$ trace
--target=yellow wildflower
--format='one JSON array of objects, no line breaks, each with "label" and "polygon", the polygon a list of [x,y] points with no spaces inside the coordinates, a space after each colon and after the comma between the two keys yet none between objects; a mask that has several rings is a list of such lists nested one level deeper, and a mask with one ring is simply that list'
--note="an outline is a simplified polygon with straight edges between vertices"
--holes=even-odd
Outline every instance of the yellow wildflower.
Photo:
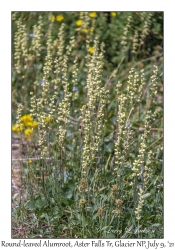
[{"label": "yellow wildflower", "polygon": [[27,122],[24,124],[28,127],[32,127],[32,122]]},{"label": "yellow wildflower", "polygon": [[97,16],[96,12],[91,12],[90,11],[89,16],[93,18],[97,17]]},{"label": "yellow wildflower", "polygon": [[24,124],[28,127],[37,127],[38,125],[39,124],[35,121],[31,121],[33,122],[27,122]]},{"label": "yellow wildflower", "polygon": [[49,19],[52,21],[55,21],[55,16],[53,16]]},{"label": "yellow wildflower", "polygon": [[111,12],[111,16],[115,17],[117,14],[116,12]]},{"label": "yellow wildflower", "polygon": [[92,34],[94,32],[94,28],[91,28],[89,29]]},{"label": "yellow wildflower", "polygon": [[60,22],[64,19],[64,16],[62,15],[57,15],[56,18],[57,21]]},{"label": "yellow wildflower", "polygon": [[25,124],[28,122],[32,122],[33,119],[32,118],[30,114],[26,115],[25,115],[21,117],[21,121]]},{"label": "yellow wildflower", "polygon": [[38,122],[34,121],[32,123],[32,127],[34,128],[38,126]]},{"label": "yellow wildflower", "polygon": [[32,130],[28,128],[28,130],[27,128],[24,132],[25,137],[28,139],[30,139],[32,135],[33,131]]},{"label": "yellow wildflower", "polygon": [[51,121],[52,119],[53,121],[53,117],[48,117],[46,118],[45,118],[44,122],[46,122],[46,123]]},{"label": "yellow wildflower", "polygon": [[32,160],[30,160],[29,159],[28,164],[32,163]]},{"label": "yellow wildflower", "polygon": [[82,26],[83,23],[82,20],[78,20],[77,22],[76,20],[76,25],[78,26]]},{"label": "yellow wildflower", "polygon": [[88,29],[84,28],[82,30],[83,33],[88,33]]},{"label": "yellow wildflower", "polygon": [[89,47],[88,51],[92,54],[94,53],[94,48],[93,47]]},{"label": "yellow wildflower", "polygon": [[13,131],[17,133],[23,130],[24,126],[23,124],[16,124],[12,126],[12,131]]}]

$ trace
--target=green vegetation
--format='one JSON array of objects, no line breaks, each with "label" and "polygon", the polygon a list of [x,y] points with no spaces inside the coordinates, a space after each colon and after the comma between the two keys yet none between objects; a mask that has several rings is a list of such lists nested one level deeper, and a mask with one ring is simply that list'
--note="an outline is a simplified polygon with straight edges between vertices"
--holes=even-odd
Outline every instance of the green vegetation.
[{"label": "green vegetation", "polygon": [[[12,12],[12,132],[18,134],[22,142],[27,141],[27,148],[25,152],[26,160],[20,159],[21,168],[20,177],[24,194],[16,192],[12,198],[15,205],[12,214],[12,238],[47,238],[163,238],[163,76],[163,23],[163,12],[157,12],[49,12]],[[14,228],[22,228],[22,233],[18,231]]]}]

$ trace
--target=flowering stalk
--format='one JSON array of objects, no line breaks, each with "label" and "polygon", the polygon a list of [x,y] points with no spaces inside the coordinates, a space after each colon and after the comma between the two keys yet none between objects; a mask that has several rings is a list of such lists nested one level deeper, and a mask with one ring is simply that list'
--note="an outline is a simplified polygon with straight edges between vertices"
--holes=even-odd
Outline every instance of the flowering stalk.
[{"label": "flowering stalk", "polygon": [[139,198],[139,200],[138,205],[135,211],[135,215],[138,222],[138,239],[139,237],[139,222],[141,218],[141,212],[144,200],[143,197],[143,191],[140,187]]}]

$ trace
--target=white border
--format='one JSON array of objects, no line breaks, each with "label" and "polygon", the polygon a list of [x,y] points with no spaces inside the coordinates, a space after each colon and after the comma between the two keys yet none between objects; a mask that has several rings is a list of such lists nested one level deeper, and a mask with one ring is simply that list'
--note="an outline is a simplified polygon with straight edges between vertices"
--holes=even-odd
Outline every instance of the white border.
[{"label": "white border", "polygon": [[15,240],[11,240],[11,164],[11,79],[11,11],[51,11],[55,10],[62,11],[141,11],[164,11],[164,40],[165,46],[164,50],[165,54],[164,64],[165,68],[164,75],[164,130],[165,128],[164,137],[164,173],[165,180],[164,185],[165,194],[164,202],[165,216],[164,221],[165,233],[164,235],[165,239],[160,241],[166,242],[168,241],[173,242],[175,229],[175,217],[174,213],[175,209],[175,201],[174,197],[175,185],[175,145],[175,107],[174,103],[175,97],[174,93],[175,85],[175,62],[175,46],[174,31],[175,15],[173,1],[154,0],[140,1],[136,1],[130,0],[126,1],[94,1],[90,0],[86,1],[71,1],[66,0],[62,1],[58,0],[40,1],[33,0],[27,1],[18,0],[12,1],[1,1],[0,6],[1,11],[0,20],[0,30],[1,34],[0,43],[0,87],[0,115],[1,119],[0,126],[1,126],[0,133],[0,164],[0,228],[0,241],[5,240],[9,242],[18,242]]}]

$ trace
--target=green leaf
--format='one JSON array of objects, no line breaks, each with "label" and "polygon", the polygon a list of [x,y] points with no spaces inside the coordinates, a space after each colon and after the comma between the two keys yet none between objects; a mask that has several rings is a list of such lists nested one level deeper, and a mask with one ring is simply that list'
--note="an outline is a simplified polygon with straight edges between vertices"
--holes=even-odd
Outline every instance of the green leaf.
[{"label": "green leaf", "polygon": [[69,180],[67,184],[67,185],[69,189],[69,190],[73,191],[75,188],[75,184],[73,180]]},{"label": "green leaf", "polygon": [[87,221],[86,220],[84,215],[83,214],[81,218],[82,220],[82,226],[84,227],[88,225]]},{"label": "green leaf", "polygon": [[105,178],[107,182],[111,181],[113,178],[113,176],[111,172],[107,172]]},{"label": "green leaf", "polygon": [[50,224],[50,222],[49,217],[47,213],[44,213],[44,216],[48,223],[49,226]]},{"label": "green leaf", "polygon": [[54,206],[56,207],[53,207],[53,215],[54,215],[58,214],[59,210],[58,206]]},{"label": "green leaf", "polygon": [[51,197],[50,201],[53,205],[55,202],[56,201],[52,198]]},{"label": "green leaf", "polygon": [[67,192],[66,191],[65,196],[66,198],[71,199],[73,195],[71,190]]},{"label": "green leaf", "polygon": [[107,144],[109,145],[105,144],[104,147],[105,152],[111,153],[112,152],[114,147],[112,143]]},{"label": "green leaf", "polygon": [[35,205],[34,201],[29,201],[26,203],[26,207],[30,210],[34,210],[35,209]]},{"label": "green leaf", "polygon": [[80,222],[81,220],[81,216],[78,212],[76,215],[76,217]]},{"label": "green leaf", "polygon": [[87,212],[88,211],[92,211],[92,207],[86,207]]},{"label": "green leaf", "polygon": [[44,199],[37,199],[35,203],[36,207],[40,209],[46,206],[46,203]]},{"label": "green leaf", "polygon": [[153,224],[152,227],[158,227],[162,225],[158,223],[157,223],[155,224]]},{"label": "green leaf", "polygon": [[12,198],[13,202],[19,195],[18,193],[15,193]]},{"label": "green leaf", "polygon": [[105,171],[108,167],[108,164],[111,157],[111,154],[110,154],[107,161],[105,167]]},{"label": "green leaf", "polygon": [[94,216],[93,214],[92,221],[95,221],[97,217],[96,213]]},{"label": "green leaf", "polygon": [[116,238],[115,234],[111,233],[110,233],[106,235],[105,238]]},{"label": "green leaf", "polygon": [[143,195],[143,197],[144,199],[149,197],[151,194],[149,193],[147,193]]}]

